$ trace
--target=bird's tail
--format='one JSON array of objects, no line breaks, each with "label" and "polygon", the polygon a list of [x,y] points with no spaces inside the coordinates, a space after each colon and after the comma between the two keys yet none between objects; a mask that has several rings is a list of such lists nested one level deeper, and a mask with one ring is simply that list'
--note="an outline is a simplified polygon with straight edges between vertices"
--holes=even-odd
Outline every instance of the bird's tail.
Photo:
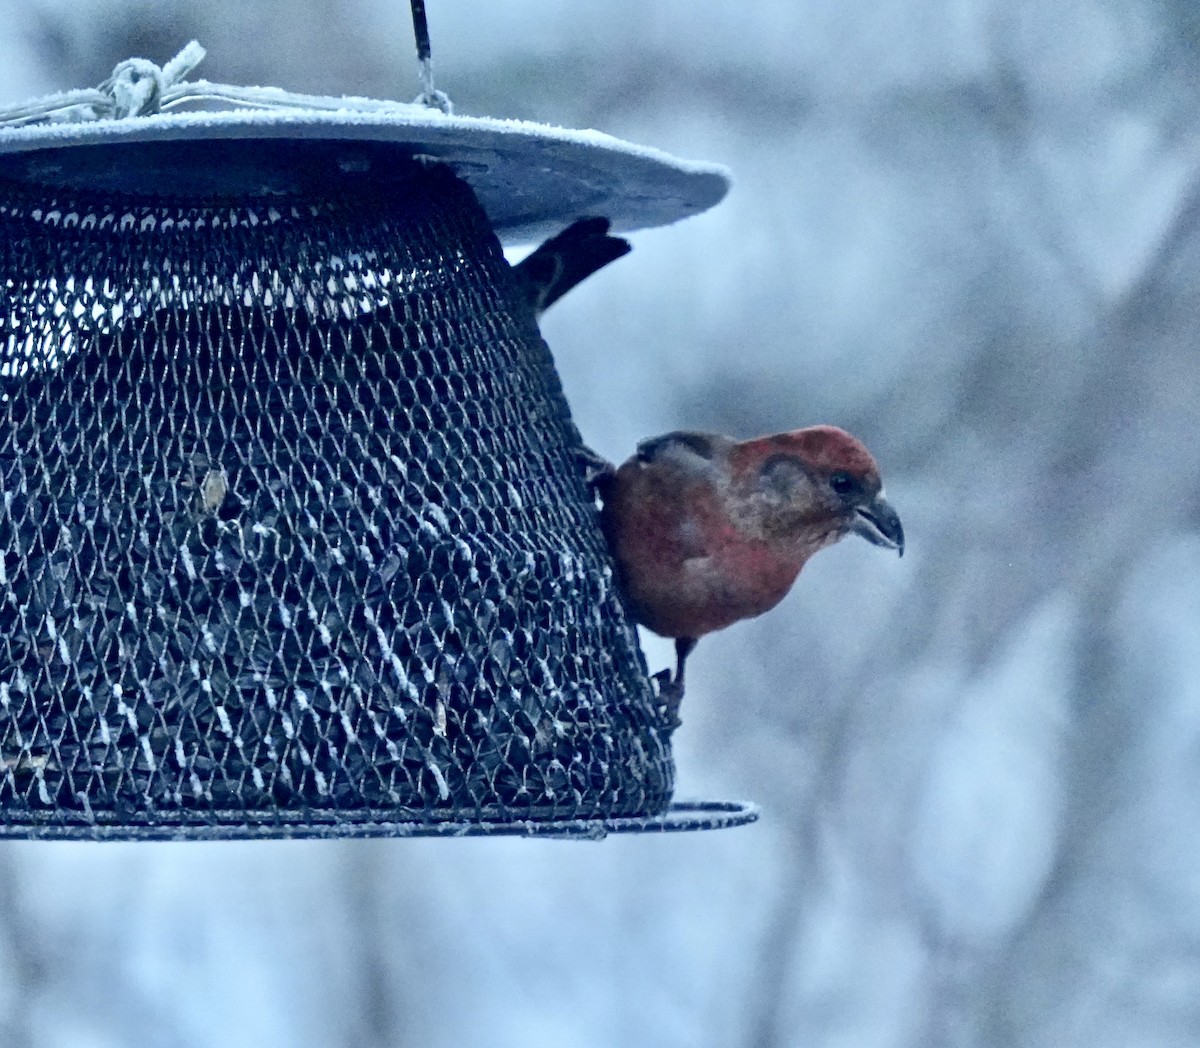
[{"label": "bird's tail", "polygon": [[535,312],[539,315],[566,293],[593,273],[632,250],[627,240],[609,234],[610,222],[606,217],[580,219],[544,243],[514,267],[515,273]]}]

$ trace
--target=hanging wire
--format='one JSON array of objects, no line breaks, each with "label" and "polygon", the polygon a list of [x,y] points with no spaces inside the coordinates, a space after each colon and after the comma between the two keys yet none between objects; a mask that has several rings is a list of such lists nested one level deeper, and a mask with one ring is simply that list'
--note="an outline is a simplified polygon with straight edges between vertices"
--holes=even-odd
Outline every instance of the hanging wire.
[{"label": "hanging wire", "polygon": [[445,93],[435,89],[434,84],[430,40],[424,0],[410,0],[419,68],[419,77],[422,89],[415,102],[434,108],[448,114],[453,110],[449,97]]}]

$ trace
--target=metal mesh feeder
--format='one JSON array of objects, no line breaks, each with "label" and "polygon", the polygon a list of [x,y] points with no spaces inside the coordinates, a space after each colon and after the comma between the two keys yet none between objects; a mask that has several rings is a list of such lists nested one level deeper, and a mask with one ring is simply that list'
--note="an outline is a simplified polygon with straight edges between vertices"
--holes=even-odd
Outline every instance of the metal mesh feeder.
[{"label": "metal mesh feeder", "polygon": [[607,832],[704,828],[749,821],[749,807],[719,803],[674,805],[670,736],[620,600],[578,457],[580,445],[548,351],[495,233],[531,234],[606,207],[619,227],[671,220],[715,202],[724,190],[721,175],[598,138],[442,115],[415,107],[359,101],[359,112],[299,108],[157,115],[0,129],[0,836],[114,838],[524,834],[595,838]]}]

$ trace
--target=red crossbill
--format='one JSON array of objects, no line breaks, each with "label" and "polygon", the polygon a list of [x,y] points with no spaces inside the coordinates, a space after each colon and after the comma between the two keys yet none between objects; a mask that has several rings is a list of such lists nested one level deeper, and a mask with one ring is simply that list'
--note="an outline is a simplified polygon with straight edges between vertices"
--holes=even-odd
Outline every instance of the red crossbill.
[{"label": "red crossbill", "polygon": [[578,220],[544,243],[514,267],[514,274],[523,293],[537,316],[561,297],[593,273],[632,250],[627,240],[607,234],[610,224],[608,218],[596,217]]},{"label": "red crossbill", "polygon": [[685,659],[701,636],[770,610],[786,595],[809,557],[853,532],[874,544],[903,553],[904,537],[900,519],[884,497],[878,466],[862,442],[834,426],[816,426],[739,442],[721,435],[676,432],[642,442],[628,462],[600,474],[594,482],[602,500],[601,524],[617,566],[619,583],[633,618],[657,634],[675,639],[678,668],[663,693],[674,722],[683,692]]}]

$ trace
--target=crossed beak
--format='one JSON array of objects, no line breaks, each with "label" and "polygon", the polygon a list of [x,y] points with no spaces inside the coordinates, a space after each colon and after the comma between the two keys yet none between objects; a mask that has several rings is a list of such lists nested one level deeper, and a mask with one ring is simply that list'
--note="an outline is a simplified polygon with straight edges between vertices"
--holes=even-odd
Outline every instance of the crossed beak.
[{"label": "crossed beak", "polygon": [[856,508],[851,525],[851,530],[873,544],[888,549],[896,549],[901,557],[904,551],[904,535],[902,526],[898,515],[881,493],[868,504]]}]

